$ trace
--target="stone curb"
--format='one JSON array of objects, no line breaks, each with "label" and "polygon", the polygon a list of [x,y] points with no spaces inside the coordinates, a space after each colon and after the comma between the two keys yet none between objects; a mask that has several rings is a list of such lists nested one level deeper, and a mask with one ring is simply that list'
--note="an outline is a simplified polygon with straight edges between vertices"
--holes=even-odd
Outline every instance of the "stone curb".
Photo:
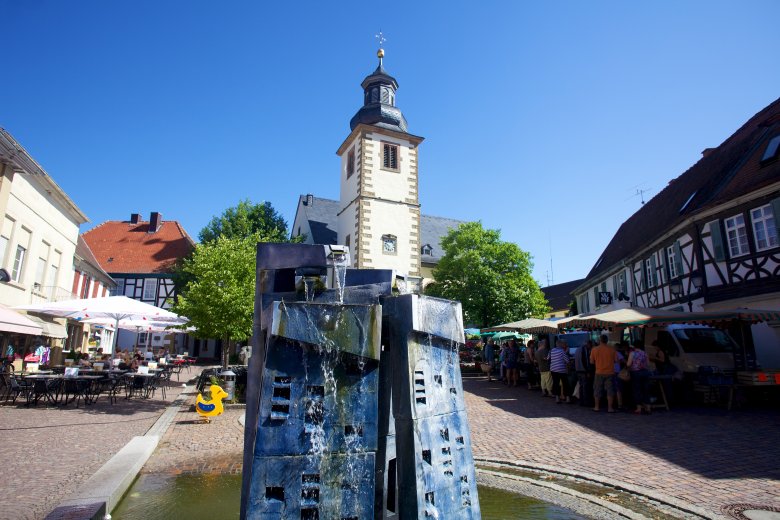
[{"label": "stone curb", "polygon": [[186,387],[165,410],[144,436],[137,436],[130,440],[125,446],[100,468],[72,494],[61,502],[50,514],[46,516],[46,520],[80,520],[85,519],[100,520],[107,516],[107,511],[113,510],[129,488],[142,468],[155,450],[160,440],[184,404],[194,393],[194,387]]},{"label": "stone curb", "polygon": [[643,496],[660,503],[667,505],[684,512],[703,518],[716,520],[720,517],[684,501],[638,486],[587,472],[567,470],[548,465],[525,462],[512,462],[491,458],[480,458],[474,457],[475,463],[482,462],[499,464],[517,468],[554,473],[589,481],[602,485],[611,487],[634,494]]},{"label": "stone curb", "polygon": [[555,492],[571,496],[580,500],[591,503],[608,510],[622,517],[628,518],[632,520],[652,520],[646,516],[605,500],[553,483],[540,481],[530,478],[482,469],[477,469],[477,474],[481,473],[512,480],[519,481],[532,485],[545,488]]}]

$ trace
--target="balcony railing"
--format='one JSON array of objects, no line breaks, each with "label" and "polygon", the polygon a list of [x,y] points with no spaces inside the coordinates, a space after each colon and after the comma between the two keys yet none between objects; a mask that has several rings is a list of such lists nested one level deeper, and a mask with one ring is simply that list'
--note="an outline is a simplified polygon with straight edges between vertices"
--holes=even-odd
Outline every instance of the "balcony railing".
[{"label": "balcony railing", "polygon": [[38,303],[54,302],[79,298],[78,296],[67,289],[55,286],[34,286],[32,290],[31,299],[31,303],[35,304]]}]

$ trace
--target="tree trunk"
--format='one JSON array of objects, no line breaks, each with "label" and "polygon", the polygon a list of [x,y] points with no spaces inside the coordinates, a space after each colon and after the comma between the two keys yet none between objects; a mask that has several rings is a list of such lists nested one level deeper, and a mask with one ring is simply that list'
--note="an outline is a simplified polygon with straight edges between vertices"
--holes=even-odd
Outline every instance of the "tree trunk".
[{"label": "tree trunk", "polygon": [[226,370],[228,367],[229,356],[230,342],[230,338],[226,337],[223,344],[222,353],[222,368]]}]

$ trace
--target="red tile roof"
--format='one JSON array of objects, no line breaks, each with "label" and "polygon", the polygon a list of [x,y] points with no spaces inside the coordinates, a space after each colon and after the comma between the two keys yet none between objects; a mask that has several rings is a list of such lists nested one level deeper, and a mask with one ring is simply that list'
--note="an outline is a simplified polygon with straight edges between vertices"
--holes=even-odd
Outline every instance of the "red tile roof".
[{"label": "red tile roof", "polygon": [[194,247],[194,242],[177,221],[163,221],[159,229],[153,233],[149,233],[149,222],[140,221],[136,224],[126,221],[107,221],[88,231],[82,235],[102,268],[110,274],[125,273],[169,273],[177,261],[190,253]]},{"label": "red tile roof", "polygon": [[667,186],[622,224],[586,278],[589,280],[610,268],[620,261],[640,252],[681,222],[691,218],[702,211],[780,180],[780,161],[761,166],[760,160],[769,140],[780,133],[780,98],[756,114],[719,146],[708,150],[698,162],[678,177],[670,181]]}]

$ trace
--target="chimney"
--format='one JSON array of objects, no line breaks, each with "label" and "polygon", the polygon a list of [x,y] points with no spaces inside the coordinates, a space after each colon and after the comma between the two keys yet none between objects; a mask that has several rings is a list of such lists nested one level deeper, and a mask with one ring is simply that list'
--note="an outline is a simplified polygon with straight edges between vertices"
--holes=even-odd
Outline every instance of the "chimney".
[{"label": "chimney", "polygon": [[162,221],[162,215],[158,212],[151,212],[148,232],[151,233],[157,232],[160,229]]},{"label": "chimney", "polygon": [[140,214],[138,213],[132,213],[130,217],[130,222],[133,224],[138,224],[140,221]]},{"label": "chimney", "polygon": [[701,154],[703,158],[708,156],[716,149],[714,148],[705,148],[701,153]]},{"label": "chimney", "polygon": [[314,198],[312,194],[307,194],[305,198],[305,200],[304,205],[309,206],[313,206],[313,200]]}]

